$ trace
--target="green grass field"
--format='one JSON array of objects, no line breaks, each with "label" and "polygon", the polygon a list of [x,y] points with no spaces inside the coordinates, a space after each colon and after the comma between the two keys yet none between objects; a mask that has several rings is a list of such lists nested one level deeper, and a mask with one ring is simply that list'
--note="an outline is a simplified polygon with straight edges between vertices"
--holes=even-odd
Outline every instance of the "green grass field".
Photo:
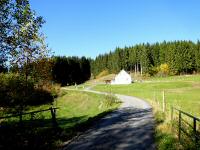
[{"label": "green grass field", "polygon": [[155,101],[162,102],[162,92],[164,89],[165,93],[165,97],[168,108],[172,105],[192,114],[198,117],[199,116],[200,118],[200,75],[193,75],[189,76],[177,76],[162,78],[151,78],[142,82],[137,82],[130,85],[97,85],[94,89],[99,91],[103,91],[116,93],[134,96],[138,97],[150,102]]},{"label": "green grass field", "polygon": [[[96,94],[88,92],[83,92],[76,90],[62,90],[62,94],[55,100],[53,105],[51,104],[47,104],[35,107],[29,107],[28,112],[38,111],[43,110],[49,109],[50,107],[54,107],[58,108],[56,112],[56,116],[58,123],[59,127],[64,128],[70,128],[76,125],[76,124],[80,124],[87,121],[90,117],[91,118],[95,117],[102,113],[106,112],[111,111],[119,107],[120,104],[115,97]],[[51,112],[49,111],[43,111],[45,112],[40,112],[35,114],[34,117],[34,121],[35,123],[37,120],[41,120],[40,121],[48,124],[48,126],[51,126]],[[3,120],[6,123],[11,123],[11,124],[19,121],[19,117],[14,117]],[[22,118],[23,121],[29,121],[31,117],[31,115],[23,115]],[[11,114],[9,114],[5,115],[4,113],[2,116],[7,116]]]},{"label": "green grass field", "polygon": [[[136,82],[130,85],[116,85],[100,84],[94,87],[93,90],[108,92],[134,96],[141,98],[152,104],[154,111],[154,117],[156,121],[155,136],[156,143],[157,149],[161,150],[166,149],[191,149],[192,145],[187,142],[185,142],[184,146],[180,144],[177,138],[177,131],[173,132],[172,131],[170,119],[171,112],[169,107],[173,106],[187,112],[200,118],[200,75],[189,75],[185,76],[176,76],[161,78],[155,78],[157,77],[150,78],[141,82]],[[162,101],[163,91],[165,91],[165,97],[167,109],[166,114],[162,113]],[[192,124],[193,123],[191,120],[187,120]],[[188,119],[187,117],[183,119]]]},{"label": "green grass field", "polygon": [[109,97],[92,93],[86,92],[73,91],[69,90],[71,91],[64,91],[65,94],[57,99],[54,105],[59,108],[58,112],[57,113],[58,122],[61,127],[71,127],[78,123],[81,123],[86,121],[90,118],[94,117],[104,112],[115,109],[119,106],[119,103],[109,103]]}]

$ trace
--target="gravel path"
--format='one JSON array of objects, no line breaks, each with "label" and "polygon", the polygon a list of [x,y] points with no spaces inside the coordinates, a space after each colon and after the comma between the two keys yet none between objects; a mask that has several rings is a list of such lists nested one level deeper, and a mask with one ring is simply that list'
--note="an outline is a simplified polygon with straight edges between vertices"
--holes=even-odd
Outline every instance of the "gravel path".
[{"label": "gravel path", "polygon": [[[109,114],[97,122],[98,123],[78,137],[73,140],[70,144],[64,146],[63,150],[100,150],[98,149],[105,150],[152,150],[156,149],[154,142],[154,123],[151,106],[149,104],[138,98],[123,95],[115,94],[123,103],[119,109]],[[105,93],[88,90],[88,91],[100,94],[105,94]]]}]

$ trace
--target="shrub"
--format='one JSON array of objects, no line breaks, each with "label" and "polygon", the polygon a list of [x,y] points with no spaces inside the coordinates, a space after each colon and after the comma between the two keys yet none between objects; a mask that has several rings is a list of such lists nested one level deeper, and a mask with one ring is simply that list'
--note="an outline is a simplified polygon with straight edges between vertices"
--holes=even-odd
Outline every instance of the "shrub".
[{"label": "shrub", "polygon": [[51,88],[51,93],[54,98],[55,98],[59,95],[60,95],[61,90],[60,89],[61,85],[60,87],[60,84],[54,84]]},{"label": "shrub", "polygon": [[154,115],[156,123],[159,124],[164,122],[165,118],[165,113],[160,111],[156,111]]},{"label": "shrub", "polygon": [[117,103],[121,103],[120,102],[117,98],[117,97],[111,94],[107,94],[109,95],[106,95],[105,100],[105,105],[108,107],[112,106]]},{"label": "shrub", "polygon": [[160,67],[152,66],[149,70],[149,74],[152,76],[158,74],[159,70],[160,72]]},{"label": "shrub", "polygon": [[47,91],[43,89],[35,89],[31,92],[33,93],[28,93],[31,95],[27,96],[27,101],[23,104],[28,105],[34,106],[43,104],[48,103],[52,103],[53,101],[53,95]]},{"label": "shrub", "polygon": [[17,74],[0,74],[0,107],[2,107],[12,112],[14,111],[15,112],[23,111],[28,105],[38,105],[42,104],[49,103],[53,102],[53,98],[52,94],[48,91],[44,89],[35,87],[34,84],[33,80],[29,79],[26,81],[24,77]]},{"label": "shrub", "polygon": [[167,76],[168,75],[170,70],[169,65],[165,63],[166,64],[161,64],[160,67],[159,73],[163,76]]}]

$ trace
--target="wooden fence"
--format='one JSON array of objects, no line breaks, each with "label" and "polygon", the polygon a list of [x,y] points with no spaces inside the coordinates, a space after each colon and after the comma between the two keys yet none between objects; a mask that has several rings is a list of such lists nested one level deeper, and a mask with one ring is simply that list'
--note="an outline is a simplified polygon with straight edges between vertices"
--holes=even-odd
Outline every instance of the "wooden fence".
[{"label": "wooden fence", "polygon": [[[189,138],[194,142],[196,147],[199,147],[200,145],[199,146],[200,140],[200,132],[199,132],[197,127],[197,123],[200,123],[200,119],[196,117],[191,115],[191,114],[185,112],[174,107],[171,107],[171,117],[172,123],[175,119],[174,116],[177,111],[178,115],[178,118],[177,116],[176,121],[178,121],[178,138],[180,142],[181,140],[182,134],[186,135]],[[186,117],[192,121],[189,121],[185,119]]]},{"label": "wooden fence", "polygon": [[10,118],[15,118],[19,117],[19,122],[21,125],[23,121],[22,117],[23,119],[23,116],[28,115],[32,116],[31,117],[30,121],[31,119],[32,121],[35,115],[36,114],[42,112],[47,112],[49,111],[51,115],[52,124],[54,127],[57,126],[56,115],[56,111],[58,108],[49,107],[51,108],[43,110],[29,112],[25,113],[15,114],[17,115],[12,115],[1,117],[0,116],[0,120],[4,120]]}]

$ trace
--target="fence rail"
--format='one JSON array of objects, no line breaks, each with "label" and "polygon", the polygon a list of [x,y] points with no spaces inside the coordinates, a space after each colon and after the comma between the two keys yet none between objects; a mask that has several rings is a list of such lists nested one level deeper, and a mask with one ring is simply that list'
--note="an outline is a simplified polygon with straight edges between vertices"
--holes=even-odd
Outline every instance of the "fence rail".
[{"label": "fence rail", "polygon": [[41,112],[46,112],[50,111],[52,119],[52,122],[53,126],[57,126],[56,115],[56,110],[60,108],[56,108],[50,107],[50,108],[42,110],[28,112],[24,113],[20,113],[15,115],[3,116],[5,117],[0,117],[0,120],[4,119],[13,118],[19,117],[19,122],[22,123],[23,119],[22,120],[22,116],[29,115],[31,115],[31,120],[33,120],[34,115]]},{"label": "fence rail", "polygon": [[[198,130],[197,129],[197,123],[200,123],[200,119],[188,113],[174,107],[171,107],[171,119],[173,122],[174,118],[174,114],[176,110],[178,113],[178,138],[180,142],[181,138],[181,134],[183,133],[193,141],[194,141],[196,146],[198,146],[198,145],[200,141],[200,134]],[[188,125],[187,127],[191,127],[189,128],[192,129],[192,134],[187,132],[184,128],[183,126],[184,123]],[[190,118],[191,120],[192,118],[193,123],[192,125],[187,121],[184,119],[183,120],[183,115],[184,115]]]}]

